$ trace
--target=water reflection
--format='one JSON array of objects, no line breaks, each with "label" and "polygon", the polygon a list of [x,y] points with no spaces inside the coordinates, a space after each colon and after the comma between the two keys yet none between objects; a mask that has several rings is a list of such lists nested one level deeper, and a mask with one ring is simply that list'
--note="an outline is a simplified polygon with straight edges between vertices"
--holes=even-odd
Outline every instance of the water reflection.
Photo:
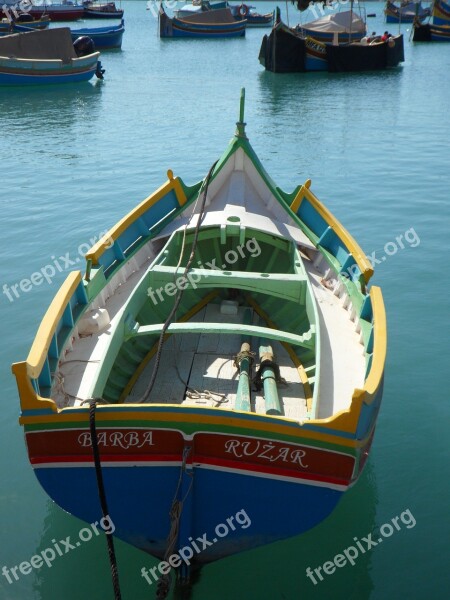
[{"label": "water reflection", "polygon": [[38,129],[44,131],[52,127],[68,129],[82,119],[91,119],[100,109],[100,102],[103,85],[100,81],[77,84],[66,84],[49,86],[9,87],[0,87],[0,126],[5,133],[13,126],[15,131],[28,131],[34,135]]},{"label": "water reflection", "polygon": [[371,98],[374,102],[383,99],[383,108],[395,105],[397,101],[403,74],[403,66],[392,70],[355,73],[332,73],[322,72],[300,73],[274,73],[263,70],[258,75],[258,82],[262,99],[266,107],[274,114],[278,114],[290,107],[300,110],[305,115],[320,108],[327,112],[327,108],[334,111],[340,107],[339,102],[356,104],[360,99],[359,108],[365,106]]}]

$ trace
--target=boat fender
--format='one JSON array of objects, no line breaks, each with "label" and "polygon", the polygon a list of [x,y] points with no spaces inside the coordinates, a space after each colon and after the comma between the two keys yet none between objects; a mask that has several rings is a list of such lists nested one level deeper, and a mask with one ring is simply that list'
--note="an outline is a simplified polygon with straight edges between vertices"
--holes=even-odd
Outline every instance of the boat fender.
[{"label": "boat fender", "polygon": [[248,6],[244,4],[241,4],[238,9],[238,15],[244,18],[248,16],[249,10]]},{"label": "boat fender", "polygon": [[108,311],[103,308],[99,308],[87,312],[81,319],[78,325],[78,332],[80,336],[86,336],[99,333],[105,330],[110,324],[110,317]]},{"label": "boat fender", "polygon": [[395,41],[392,37],[388,39],[388,45],[390,48],[394,48],[395,46]]},{"label": "boat fender", "polygon": [[78,58],[79,57],[86,56],[95,52],[95,46],[94,42],[91,37],[85,36],[80,36],[73,42],[73,46]]}]

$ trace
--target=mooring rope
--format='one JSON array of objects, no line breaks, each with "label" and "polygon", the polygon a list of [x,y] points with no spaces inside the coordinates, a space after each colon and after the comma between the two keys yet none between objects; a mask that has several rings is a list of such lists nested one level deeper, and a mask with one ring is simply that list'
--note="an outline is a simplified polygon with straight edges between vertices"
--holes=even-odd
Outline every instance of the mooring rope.
[{"label": "mooring rope", "polygon": [[[104,485],[102,469],[99,452],[95,418],[96,418],[96,411],[97,399],[91,399],[90,404],[90,415],[89,413],[91,439],[95,468],[99,498],[102,512],[104,519],[109,519],[109,513]],[[116,557],[112,533],[105,532],[107,542],[113,588],[114,588],[114,596],[115,600],[121,600],[121,595]]]},{"label": "mooring rope", "polygon": [[[141,403],[146,401],[149,397],[154,386],[159,367],[165,333],[171,322],[179,306],[184,290],[180,287],[173,306],[162,328],[158,344],[152,376],[148,385],[140,401]],[[190,255],[183,274],[185,278],[194,260],[195,252],[197,244],[200,227],[203,217],[206,202],[209,183],[214,169],[218,161],[215,161],[207,174],[203,188],[203,197],[196,226]]]},{"label": "mooring rope", "polygon": [[[167,545],[163,560],[167,562],[173,554],[178,537],[179,529],[179,525],[184,503],[190,492],[193,482],[191,473],[191,480],[183,500],[178,499],[182,483],[183,474],[186,470],[186,461],[191,449],[189,446],[184,448],[183,457],[179,478],[169,515],[171,520],[171,528],[167,540]],[[157,592],[156,596],[158,600],[165,600],[170,592],[171,582],[171,577],[169,572],[168,574],[162,575],[157,584]]]}]

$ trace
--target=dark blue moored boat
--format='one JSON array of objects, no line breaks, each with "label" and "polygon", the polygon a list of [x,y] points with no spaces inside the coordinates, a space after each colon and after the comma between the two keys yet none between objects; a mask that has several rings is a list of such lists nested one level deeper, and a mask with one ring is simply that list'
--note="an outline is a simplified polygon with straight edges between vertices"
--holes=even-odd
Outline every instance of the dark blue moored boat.
[{"label": "dark blue moored boat", "polygon": [[124,21],[122,18],[120,25],[95,28],[83,28],[75,30],[71,30],[72,40],[75,41],[78,37],[85,36],[90,37],[93,41],[96,49],[110,49],[121,48],[123,34],[125,30],[124,25]]}]

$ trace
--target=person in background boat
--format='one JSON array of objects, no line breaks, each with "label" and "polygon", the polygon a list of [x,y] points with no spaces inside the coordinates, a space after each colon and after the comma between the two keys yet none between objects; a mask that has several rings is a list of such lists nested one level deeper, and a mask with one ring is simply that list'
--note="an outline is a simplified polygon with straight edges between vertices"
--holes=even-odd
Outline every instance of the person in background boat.
[{"label": "person in background boat", "polygon": [[373,31],[370,36],[366,36],[361,39],[361,44],[365,45],[370,44],[373,42],[376,42],[381,40],[381,37],[377,35],[375,31]]},{"label": "person in background boat", "polygon": [[386,41],[392,36],[387,32],[389,31],[385,31],[383,35],[381,37],[381,41]]}]

